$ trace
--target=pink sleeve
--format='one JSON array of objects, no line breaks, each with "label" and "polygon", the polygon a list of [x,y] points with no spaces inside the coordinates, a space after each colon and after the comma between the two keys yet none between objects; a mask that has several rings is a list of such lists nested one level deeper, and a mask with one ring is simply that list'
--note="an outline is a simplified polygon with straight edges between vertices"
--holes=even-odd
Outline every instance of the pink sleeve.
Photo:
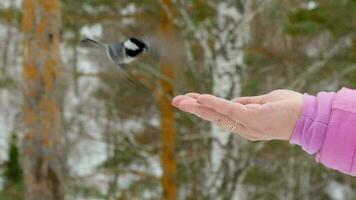
[{"label": "pink sleeve", "polygon": [[321,163],[330,168],[335,169],[344,173],[356,176],[356,164],[355,160],[356,144],[356,90],[344,88],[337,93],[329,92],[331,93],[323,92],[319,93],[316,97],[305,94],[304,99],[303,113],[298,122],[290,140],[291,143],[300,145],[304,150],[310,154],[316,154],[316,160]]}]

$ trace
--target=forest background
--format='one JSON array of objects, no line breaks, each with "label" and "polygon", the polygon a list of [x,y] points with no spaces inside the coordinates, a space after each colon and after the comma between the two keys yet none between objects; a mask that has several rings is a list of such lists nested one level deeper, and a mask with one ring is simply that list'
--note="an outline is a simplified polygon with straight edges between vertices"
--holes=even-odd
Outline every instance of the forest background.
[{"label": "forest background", "polygon": [[[201,199],[272,200],[341,200],[356,199],[356,181],[351,177],[326,168],[315,162],[313,157],[287,142],[250,142],[234,134],[227,133],[210,124],[176,110],[169,104],[173,96],[188,92],[211,93],[228,99],[239,96],[264,94],[279,88],[291,89],[304,93],[315,94],[320,91],[335,91],[344,86],[356,89],[356,0],[190,0],[87,0],[83,1],[63,0],[0,0],[0,157],[1,185],[0,200],[103,199],[117,200],[134,199],[180,199],[197,200]],[[145,56],[139,61],[127,67],[127,77],[138,84],[131,84],[117,66],[113,66],[101,53],[84,49],[78,45],[80,40],[85,37],[97,38],[107,42],[120,41],[130,36],[153,37],[165,45],[165,55],[159,60]]]}]

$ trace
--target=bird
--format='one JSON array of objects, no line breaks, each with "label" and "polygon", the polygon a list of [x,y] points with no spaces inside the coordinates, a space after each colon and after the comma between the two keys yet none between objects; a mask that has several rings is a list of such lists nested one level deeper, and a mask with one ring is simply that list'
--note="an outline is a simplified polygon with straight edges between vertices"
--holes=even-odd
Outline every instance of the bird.
[{"label": "bird", "polygon": [[88,38],[86,38],[80,41],[80,44],[85,47],[97,49],[105,51],[109,59],[116,64],[117,64],[122,67],[124,67],[133,62],[137,60],[140,56],[146,52],[150,52],[150,48],[148,44],[148,43],[141,39],[134,37],[130,37],[124,41],[120,42],[112,43],[106,43],[96,40]]}]

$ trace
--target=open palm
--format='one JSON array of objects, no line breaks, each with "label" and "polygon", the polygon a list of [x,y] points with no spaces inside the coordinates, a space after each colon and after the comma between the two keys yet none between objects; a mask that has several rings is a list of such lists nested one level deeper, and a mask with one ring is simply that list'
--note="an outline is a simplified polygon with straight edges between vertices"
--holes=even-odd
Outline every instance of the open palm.
[{"label": "open palm", "polygon": [[222,128],[233,131],[250,140],[270,140],[274,139],[285,140],[289,139],[302,112],[303,98],[303,94],[288,90],[276,90],[272,92],[264,95],[251,97],[245,97],[237,98],[231,101],[207,94],[190,93],[178,96],[173,99],[172,104],[182,110],[196,115],[201,118],[209,121],[215,123]]}]

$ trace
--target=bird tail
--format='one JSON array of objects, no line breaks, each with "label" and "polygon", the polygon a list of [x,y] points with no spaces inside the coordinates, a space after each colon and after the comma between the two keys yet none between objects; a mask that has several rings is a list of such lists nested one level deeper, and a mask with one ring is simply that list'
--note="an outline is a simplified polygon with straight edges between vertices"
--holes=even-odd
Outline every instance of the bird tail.
[{"label": "bird tail", "polygon": [[104,44],[98,41],[91,39],[88,38],[81,40],[80,43],[83,47],[92,48],[103,48],[104,46]]}]

